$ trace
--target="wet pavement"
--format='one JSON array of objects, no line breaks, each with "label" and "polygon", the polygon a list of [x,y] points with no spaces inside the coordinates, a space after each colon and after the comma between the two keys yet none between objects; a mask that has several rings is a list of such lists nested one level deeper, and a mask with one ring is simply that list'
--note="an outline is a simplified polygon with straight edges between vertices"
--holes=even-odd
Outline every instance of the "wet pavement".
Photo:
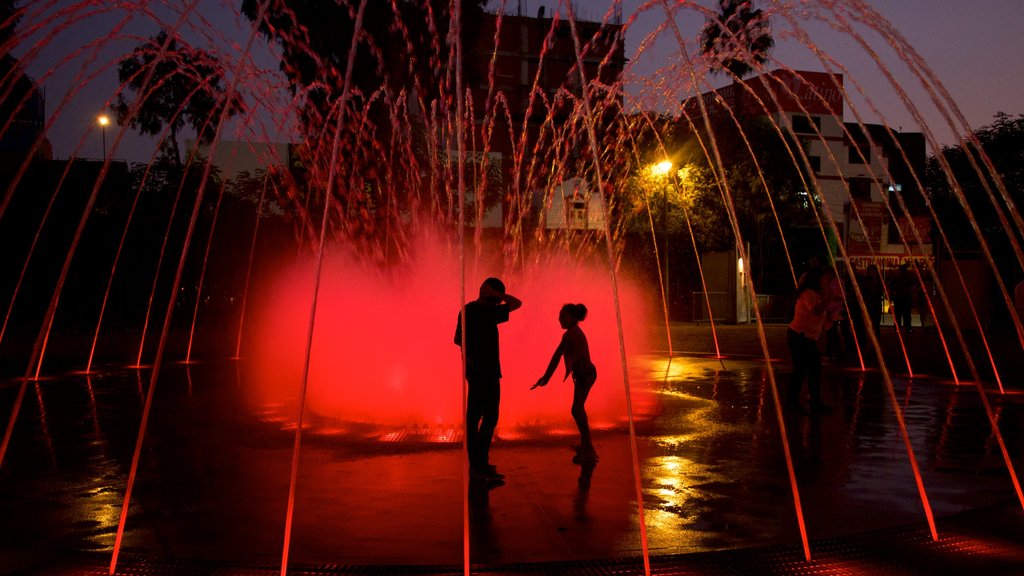
[{"label": "wet pavement", "polygon": [[[675,325],[673,339],[676,358],[659,353],[632,359],[635,371],[655,389],[659,411],[635,423],[635,443],[625,423],[594,432],[601,461],[589,468],[571,462],[574,435],[554,427],[498,436],[491,459],[507,477],[504,486],[481,486],[463,479],[461,433],[451,428],[405,430],[350,423],[312,423],[303,435],[289,554],[292,566],[359,566],[431,572],[427,567],[462,567],[467,536],[471,564],[479,569],[515,565],[533,573],[568,573],[567,563],[641,567],[644,554],[634,460],[638,461],[647,551],[654,563],[715,558],[723,566],[752,550],[785,550],[768,562],[777,573],[800,573],[806,565],[768,371],[784,386],[789,373],[781,327],[769,327],[770,364],[762,360],[754,327],[722,327],[722,360],[707,357],[707,327]],[[247,410],[244,369],[232,361],[166,366],[158,384],[121,549],[127,566],[141,558],[178,559],[206,566],[175,573],[212,573],[210,566],[272,567],[281,563],[295,428],[273,408]],[[83,565],[109,563],[149,378],[148,371],[111,366],[93,375],[69,374],[30,383],[0,475],[0,574],[61,573],[52,559],[87,558]],[[812,556],[829,557],[838,543],[883,533],[860,553],[869,556],[898,541],[884,532],[928,540],[929,527],[915,477],[881,371],[833,363],[826,368],[825,395],[836,411],[825,415],[785,414],[784,421]],[[1016,549],[1023,543],[1021,507],[976,385],[954,383],[922,333],[914,351],[915,379],[894,368],[893,383],[940,539],[981,524],[1016,527]],[[1002,396],[986,381],[987,397],[1018,475],[1024,455],[1024,393],[1010,385]],[[8,415],[21,381],[0,383],[0,410]],[[863,568],[830,573],[877,573]]]}]

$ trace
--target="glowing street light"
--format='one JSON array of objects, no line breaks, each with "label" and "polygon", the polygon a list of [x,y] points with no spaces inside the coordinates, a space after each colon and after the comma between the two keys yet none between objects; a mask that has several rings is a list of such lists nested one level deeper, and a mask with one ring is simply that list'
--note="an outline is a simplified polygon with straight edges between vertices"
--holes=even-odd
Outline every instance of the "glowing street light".
[{"label": "glowing street light", "polygon": [[97,119],[98,124],[100,125],[101,129],[103,148],[103,160],[106,160],[107,153],[106,155],[105,133],[106,127],[110,122],[110,120],[108,116],[102,113]]},{"label": "glowing street light", "polygon": [[653,165],[650,168],[651,172],[656,175],[661,176],[668,174],[674,164],[670,160],[665,160]]}]

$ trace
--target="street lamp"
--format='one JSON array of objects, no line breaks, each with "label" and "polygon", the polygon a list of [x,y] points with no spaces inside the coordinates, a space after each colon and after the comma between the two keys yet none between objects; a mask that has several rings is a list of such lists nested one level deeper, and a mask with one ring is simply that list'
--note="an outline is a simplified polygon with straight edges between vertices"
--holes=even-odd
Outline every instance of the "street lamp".
[{"label": "street lamp", "polygon": [[[668,191],[669,183],[667,177],[662,188],[663,194],[662,231],[664,245],[662,250],[664,265],[663,289],[665,301],[665,305],[669,307],[669,258],[668,252],[669,248],[668,235]],[[673,167],[673,163],[669,160],[664,160],[650,166],[650,172],[655,176],[660,178],[668,176]]]},{"label": "street lamp", "polygon": [[662,176],[666,175],[671,169],[673,165],[671,161],[665,160],[651,166],[651,170],[655,175]]},{"label": "street lamp", "polygon": [[103,160],[106,161],[106,154],[105,133],[106,127],[110,122],[109,116],[102,114],[96,119],[101,128],[103,151]]}]

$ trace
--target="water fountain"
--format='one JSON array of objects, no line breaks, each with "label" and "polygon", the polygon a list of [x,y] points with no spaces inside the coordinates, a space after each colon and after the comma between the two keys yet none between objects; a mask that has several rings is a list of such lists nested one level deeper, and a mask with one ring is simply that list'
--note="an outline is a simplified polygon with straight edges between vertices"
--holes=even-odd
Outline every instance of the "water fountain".
[{"label": "water fountain", "polygon": [[[592,15],[567,2],[528,17],[521,2],[347,2],[336,10],[295,2],[149,3],[114,6],[84,1],[35,3],[9,11],[3,77],[4,135],[27,136],[3,167],[0,233],[11,248],[4,262],[1,408],[8,416],[0,452],[0,488],[16,568],[43,565],[30,551],[94,551],[108,561],[110,573],[154,555],[291,568],[321,564],[433,566],[442,571],[599,559],[651,573],[652,563],[689,552],[780,544],[800,546],[799,560],[812,561],[815,539],[919,521],[938,542],[941,518],[966,506],[957,494],[969,473],[996,471],[965,500],[980,504],[1014,496],[1024,505],[1012,455],[1022,439],[1010,423],[1020,414],[993,350],[1007,339],[993,335],[971,297],[971,270],[952,256],[940,267],[918,213],[950,244],[907,139],[893,132],[874,97],[810,32],[824,20],[874,60],[934,151],[941,143],[921,108],[893,76],[890,51],[924,84],[939,117],[956,132],[970,130],[946,90],[896,29],[861,0],[820,4],[763,3],[777,36],[812,53],[817,73],[763,58],[748,40],[767,29],[757,15],[745,29],[727,27],[704,53],[692,28],[717,19],[719,13],[696,2],[647,2],[628,14],[619,1]],[[834,379],[843,415],[828,419],[793,417],[780,406],[779,330],[766,323],[765,269],[790,291],[811,243],[851,279],[861,273],[858,263],[897,254],[912,264],[945,359],[925,363],[904,330],[851,332],[857,362]],[[504,380],[499,443],[515,481],[493,493],[471,483],[462,467],[461,366],[451,340],[459,308],[490,275],[499,275],[527,305],[502,329]],[[530,392],[559,336],[556,312],[564,301],[585,301],[592,312],[585,325],[601,376],[587,407],[603,453],[599,467],[572,467],[557,447],[573,438],[568,385]],[[718,270],[706,253],[728,243],[733,297],[750,306],[748,357],[730,356],[729,337],[708,278]],[[710,319],[707,343],[684,343],[669,316],[679,316],[682,273],[688,270],[700,317]],[[88,159],[96,129],[56,142],[70,116],[90,102],[119,119],[101,127],[103,158]],[[1024,227],[999,177],[984,180],[1017,266],[1024,264],[1016,233]],[[982,234],[948,164],[938,163],[974,224],[985,264],[997,271],[991,240]],[[40,109],[22,67],[40,84],[60,81],[69,88]],[[847,316],[869,317],[869,303],[855,281],[844,286]],[[847,484],[816,476],[825,435],[838,439],[837,457],[821,471],[850,478]],[[1024,333],[1003,275],[993,280],[1020,344]],[[653,16],[658,23],[628,55],[624,40]],[[751,211],[767,217],[750,251]],[[995,173],[981,154],[971,162],[979,174]],[[795,213],[814,234],[793,236]],[[51,160],[46,151],[59,145],[73,160]],[[899,177],[909,194],[883,193]],[[665,54],[654,72],[643,72],[654,53]],[[887,215],[891,234],[883,243],[878,222]],[[63,486],[52,500],[39,486]]]}]

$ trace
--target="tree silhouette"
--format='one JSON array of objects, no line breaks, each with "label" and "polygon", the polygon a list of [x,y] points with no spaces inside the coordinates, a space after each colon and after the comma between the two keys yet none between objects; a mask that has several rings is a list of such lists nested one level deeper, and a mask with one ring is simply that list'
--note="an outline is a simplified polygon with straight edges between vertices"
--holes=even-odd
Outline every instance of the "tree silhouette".
[{"label": "tree silhouette", "polygon": [[[43,120],[41,108],[35,108],[30,101],[33,97],[39,98],[38,91],[34,81],[24,73],[20,61],[5,50],[0,50],[0,95],[3,99],[0,103],[0,142],[22,138],[29,134],[33,137],[42,131]],[[22,15],[13,0],[0,0],[0,46],[7,47],[14,37]]]},{"label": "tree silhouette", "polygon": [[[993,123],[974,130],[974,135],[993,166],[994,173],[985,169],[974,141],[967,141],[956,146],[944,146],[940,152],[928,158],[925,176],[929,199],[952,245],[947,249],[970,252],[979,250],[979,239],[964,208],[964,203],[971,209],[973,219],[997,256],[997,262],[1011,262],[1015,259],[1007,235],[1012,232],[1002,225],[997,209],[1010,216],[1024,201],[1024,172],[1021,168],[1021,159],[1024,155],[1024,115],[1014,116],[1001,112],[994,115]],[[997,175],[1007,190],[1009,202],[998,193],[996,179]],[[940,162],[940,155],[948,165],[952,175],[952,180],[944,171]],[[991,198],[985,189],[986,185],[993,193]],[[981,166],[981,174],[974,166]]]},{"label": "tree silhouette", "polygon": [[767,62],[770,52],[774,45],[774,40],[771,34],[769,20],[761,9],[752,10],[752,0],[721,0],[718,19],[708,19],[701,33],[701,53],[713,61],[712,72],[732,75],[738,79],[752,72],[754,64],[761,65]]},{"label": "tree silhouette", "polygon": [[[437,200],[430,182],[431,146],[437,146],[446,127],[438,120],[454,113],[456,102],[454,63],[450,42],[451,0],[389,1],[367,0],[353,51],[360,0],[241,0],[241,11],[280,52],[280,67],[296,97],[302,143],[293,150],[299,164],[292,169],[295,185],[287,188],[302,214],[318,213],[326,203],[337,208],[337,225],[331,228],[374,257],[386,260],[404,253],[408,215]],[[486,0],[459,0],[462,18],[458,29],[464,50],[471,51]],[[463,64],[463,89],[479,86],[484,79],[474,77],[473,65]],[[448,150],[442,147],[434,159],[438,174],[449,165],[444,157]],[[351,56],[352,69],[346,98],[342,98]],[[333,158],[334,142],[338,142],[337,157]],[[466,61],[478,55],[467,54]]]},{"label": "tree silhouette", "polygon": [[[433,100],[443,100],[450,91],[447,49],[451,0],[428,0],[420,3],[368,1],[362,21],[361,40],[353,59],[352,88],[354,98],[368,98],[381,89],[394,93],[414,87],[428,105]],[[273,0],[261,11],[262,1],[242,0],[241,13],[256,23],[266,38],[279,46],[281,53],[281,69],[289,80],[292,90],[306,95],[302,112],[303,125],[307,133],[314,135],[320,132],[333,104],[341,94],[355,25],[357,1],[345,2],[314,0]],[[461,30],[464,47],[469,46],[478,29],[470,24],[488,0],[461,0],[464,25]],[[389,122],[386,111],[394,102],[386,98],[377,105],[377,123]],[[466,77],[466,85],[472,85],[474,79]]]},{"label": "tree silhouette", "polygon": [[225,106],[229,117],[243,111],[244,103],[237,93],[227,95],[223,86],[224,72],[217,58],[202,50],[180,45],[173,39],[169,39],[167,31],[162,30],[157,35],[136,48],[118,63],[119,80],[135,95],[135,100],[129,101],[123,92],[118,94],[114,110],[119,122],[128,125],[143,134],[158,135],[165,126],[169,127],[169,137],[160,143],[161,149],[180,167],[181,161],[178,133],[187,125],[194,129],[200,143],[209,143],[212,139]]},{"label": "tree silhouette", "polygon": [[0,0],[0,43],[6,42],[12,38],[19,22],[21,18],[21,15],[16,8],[14,0]]}]

